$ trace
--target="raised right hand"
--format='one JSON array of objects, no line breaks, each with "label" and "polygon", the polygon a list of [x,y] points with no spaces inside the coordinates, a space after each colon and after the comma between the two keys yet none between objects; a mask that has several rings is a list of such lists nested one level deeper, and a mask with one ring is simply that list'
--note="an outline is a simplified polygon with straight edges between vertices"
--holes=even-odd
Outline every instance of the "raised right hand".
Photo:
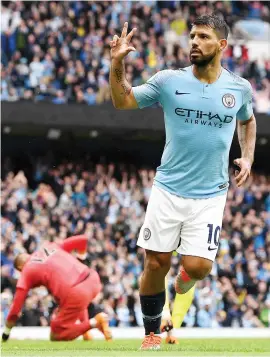
[{"label": "raised right hand", "polygon": [[129,46],[131,40],[133,36],[137,29],[133,28],[129,34],[127,34],[128,27],[128,23],[126,21],[125,23],[122,32],[120,39],[117,35],[114,35],[113,39],[110,43],[111,51],[111,56],[112,60],[116,60],[120,62],[124,57],[128,55],[128,53],[132,51],[136,51],[136,50],[133,46]]}]

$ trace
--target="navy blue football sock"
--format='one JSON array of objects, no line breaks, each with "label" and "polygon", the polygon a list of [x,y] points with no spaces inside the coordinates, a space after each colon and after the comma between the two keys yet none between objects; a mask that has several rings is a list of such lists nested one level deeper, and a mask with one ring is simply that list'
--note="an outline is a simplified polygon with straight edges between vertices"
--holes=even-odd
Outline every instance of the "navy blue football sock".
[{"label": "navy blue football sock", "polygon": [[160,329],[162,313],[165,302],[165,291],[162,292],[158,294],[146,296],[147,295],[140,295],[141,307],[142,309],[143,319],[145,330],[145,335],[149,335],[151,331],[152,332],[156,334],[160,334]]}]

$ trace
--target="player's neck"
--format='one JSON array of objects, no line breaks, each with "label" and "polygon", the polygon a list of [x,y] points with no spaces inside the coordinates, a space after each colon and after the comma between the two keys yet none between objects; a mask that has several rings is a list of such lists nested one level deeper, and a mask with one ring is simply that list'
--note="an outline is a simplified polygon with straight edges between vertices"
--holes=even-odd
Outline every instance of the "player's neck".
[{"label": "player's neck", "polygon": [[221,62],[217,63],[210,63],[205,66],[199,66],[199,67],[195,65],[192,66],[192,70],[195,77],[201,81],[201,82],[210,84],[215,82],[216,81],[217,81],[220,76],[222,71],[222,67],[220,63]]}]

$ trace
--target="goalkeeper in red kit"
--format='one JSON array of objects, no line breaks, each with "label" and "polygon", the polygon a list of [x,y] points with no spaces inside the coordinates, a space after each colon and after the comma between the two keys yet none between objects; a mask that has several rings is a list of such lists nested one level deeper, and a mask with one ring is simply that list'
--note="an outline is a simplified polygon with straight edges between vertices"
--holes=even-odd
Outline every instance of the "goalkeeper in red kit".
[{"label": "goalkeeper in red kit", "polygon": [[69,238],[59,245],[55,243],[46,242],[35,252],[31,255],[24,253],[18,255],[15,259],[14,264],[15,268],[22,273],[17,283],[15,295],[7,319],[2,338],[3,342],[9,338],[10,332],[14,326],[30,289],[41,286],[45,286],[50,292],[59,306],[55,311],[52,317],[50,326],[51,330],[50,338],[55,341],[68,340],[72,340],[84,334],[89,330],[96,327],[102,331],[104,325],[107,326],[107,319],[106,315],[102,313],[90,319],[88,315],[88,306],[98,294],[102,288],[99,276],[97,272],[87,267],[70,254],[75,251],[82,253],[86,251],[87,247],[87,237],[82,235]]}]

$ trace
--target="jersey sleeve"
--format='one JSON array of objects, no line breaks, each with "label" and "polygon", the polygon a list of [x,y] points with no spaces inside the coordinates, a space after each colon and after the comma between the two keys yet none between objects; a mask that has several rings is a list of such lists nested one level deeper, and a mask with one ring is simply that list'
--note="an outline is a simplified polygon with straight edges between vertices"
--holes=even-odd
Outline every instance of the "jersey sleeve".
[{"label": "jersey sleeve", "polygon": [[21,273],[16,286],[17,289],[22,289],[27,291],[31,289],[33,281],[32,281],[31,277],[32,273],[32,268],[31,270],[27,264],[24,269]]},{"label": "jersey sleeve", "polygon": [[80,253],[82,253],[86,252],[87,248],[87,244],[88,240],[87,236],[83,235],[77,235],[79,236],[74,236],[66,239],[60,246],[62,249],[69,253],[70,253],[75,250]]},{"label": "jersey sleeve", "polygon": [[173,74],[173,70],[164,70],[157,73],[150,78],[145,84],[135,87],[132,88],[134,96],[138,105],[138,107],[142,109],[142,108],[150,106],[156,103],[161,101],[161,93],[165,83]]},{"label": "jersey sleeve", "polygon": [[16,291],[10,310],[7,317],[7,321],[10,322],[16,322],[16,321],[18,318],[19,314],[22,309],[24,303],[28,293],[28,290],[20,288],[17,288]]},{"label": "jersey sleeve", "polygon": [[251,83],[248,83],[243,94],[243,104],[237,113],[237,119],[243,121],[249,120],[253,114],[252,95],[252,88],[250,84]]}]

